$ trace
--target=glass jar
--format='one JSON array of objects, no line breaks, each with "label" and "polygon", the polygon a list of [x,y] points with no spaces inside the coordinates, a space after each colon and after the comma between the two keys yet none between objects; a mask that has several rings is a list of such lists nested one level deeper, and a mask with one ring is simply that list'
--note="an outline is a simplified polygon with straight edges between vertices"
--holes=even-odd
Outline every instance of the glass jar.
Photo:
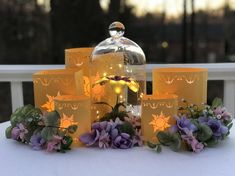
[{"label": "glass jar", "polygon": [[[98,44],[94,49],[91,56],[91,92],[92,110],[92,114],[93,120],[98,120],[106,115],[116,108],[120,112],[127,112],[131,113],[136,116],[140,116],[141,112],[141,97],[145,94],[146,88],[145,55],[141,48],[134,42],[124,36],[125,28],[123,24],[119,22],[113,22],[109,27],[109,31],[110,37]],[[120,113],[116,115],[121,116]]]}]

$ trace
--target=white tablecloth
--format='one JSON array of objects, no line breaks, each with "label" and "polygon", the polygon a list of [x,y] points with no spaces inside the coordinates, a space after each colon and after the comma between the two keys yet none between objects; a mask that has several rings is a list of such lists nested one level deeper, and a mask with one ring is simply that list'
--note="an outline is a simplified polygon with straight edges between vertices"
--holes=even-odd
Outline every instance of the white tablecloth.
[{"label": "white tablecloth", "polygon": [[176,153],[164,147],[161,154],[157,154],[145,147],[123,150],[116,150],[112,149],[104,150],[92,148],[78,148],[68,152],[66,154],[56,153],[48,153],[44,151],[35,151],[28,146],[19,143],[13,140],[7,140],[4,133],[5,129],[10,123],[2,123],[0,126],[0,176],[81,176],[184,176],[231,176],[235,175],[235,130],[233,129],[229,138],[215,148],[205,150],[198,154],[187,152]]}]

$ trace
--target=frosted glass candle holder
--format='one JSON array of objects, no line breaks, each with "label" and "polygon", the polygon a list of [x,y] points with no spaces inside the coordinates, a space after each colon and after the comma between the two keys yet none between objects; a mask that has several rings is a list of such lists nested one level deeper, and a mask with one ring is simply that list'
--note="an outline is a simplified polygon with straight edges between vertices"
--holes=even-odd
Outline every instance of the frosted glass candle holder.
[{"label": "frosted glass candle holder", "polygon": [[84,90],[84,92],[86,96],[90,96],[90,71],[89,73],[90,67],[90,56],[93,50],[93,48],[92,47],[88,47],[86,48],[76,48],[66,49],[65,52],[65,62],[66,68],[76,68],[83,71]]},{"label": "frosted glass candle holder", "polygon": [[154,94],[158,93],[160,94],[162,93],[175,94],[178,96],[179,100],[179,105],[183,106],[182,102],[180,101],[181,99],[185,99],[189,104],[195,104],[199,106],[202,104],[207,102],[207,84],[208,74],[207,69],[199,68],[156,68],[158,69],[153,69],[153,92]]},{"label": "frosted glass candle holder", "polygon": [[171,125],[175,124],[175,120],[174,116],[177,115],[178,105],[178,98],[176,95],[164,94],[159,94],[157,95],[144,95],[142,99],[142,107],[141,124],[142,136],[143,134],[143,139],[146,143],[148,141],[155,142],[157,141],[156,134],[160,131],[164,131],[168,129]]},{"label": "frosted glass candle holder", "polygon": [[59,70],[47,70],[38,72],[34,74],[33,73],[34,93],[35,106],[39,108],[43,111],[47,111],[49,112],[54,110],[54,98],[61,95],[83,95],[84,93],[83,86],[83,82],[81,82],[83,75],[82,71],[78,71],[73,69],[68,69],[64,70],[63,69]]},{"label": "frosted glass candle holder", "polygon": [[78,140],[80,135],[91,131],[91,119],[90,102],[90,98],[86,96],[74,96],[70,95],[68,96],[59,96],[54,99],[55,103],[55,110],[60,114],[61,118],[61,125],[59,126],[66,128],[71,125],[77,125],[78,127],[77,132],[72,135],[74,143],[73,146],[82,146],[81,142]]}]

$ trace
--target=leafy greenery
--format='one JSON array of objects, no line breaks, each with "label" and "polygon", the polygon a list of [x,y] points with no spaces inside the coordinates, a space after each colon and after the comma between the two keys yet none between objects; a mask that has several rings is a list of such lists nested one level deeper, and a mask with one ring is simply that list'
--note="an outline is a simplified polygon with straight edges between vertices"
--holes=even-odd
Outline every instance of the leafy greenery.
[{"label": "leafy greenery", "polygon": [[213,133],[210,127],[206,125],[203,124],[198,127],[198,131],[197,135],[198,139],[202,142],[206,142],[207,140],[211,138]]},{"label": "leafy greenery", "polygon": [[13,128],[14,127],[10,126],[5,130],[5,134],[6,138],[10,139],[11,137],[11,132]]},{"label": "leafy greenery", "polygon": [[207,105],[200,107],[196,105],[189,105],[187,101],[183,100],[186,106],[179,108],[181,114],[177,115],[177,122],[174,126],[171,131],[159,131],[156,135],[159,142],[155,144],[150,142],[146,143],[150,148],[156,151],[162,151],[159,147],[160,144],[165,146],[169,146],[173,151],[179,151],[182,145],[185,144],[187,149],[196,153],[202,151],[206,147],[212,147],[216,145],[223,140],[230,134],[230,130],[233,125],[233,118],[223,105],[222,99],[216,97],[213,101],[211,106]]},{"label": "leafy greenery", "polygon": [[172,134],[168,132],[163,132],[161,131],[157,133],[157,137],[159,141],[162,145],[168,146],[174,151],[179,151],[181,146],[181,140],[179,135],[174,133],[175,134]]},{"label": "leafy greenery", "polygon": [[113,107],[107,103],[105,102],[96,102],[95,104],[105,105],[110,107],[111,109],[111,111],[110,112],[105,114],[99,121],[108,121],[112,120],[114,121],[117,117],[121,120],[124,121],[124,117],[127,117],[128,116],[126,111],[121,111],[120,109],[121,107],[126,108],[125,104],[123,103],[118,103]]},{"label": "leafy greenery", "polygon": [[27,105],[16,109],[16,111],[11,115],[10,120],[12,126],[16,126],[16,124],[23,122],[23,121],[27,123],[27,122],[30,123],[33,119],[38,118],[39,118],[41,114],[42,116],[42,111],[41,113],[40,109],[33,107],[35,106],[29,105]]},{"label": "leafy greenery", "polygon": [[[65,128],[60,127],[60,114],[56,111],[49,112],[43,115],[40,109],[36,108],[31,105],[27,105],[19,108],[11,115],[11,126],[8,127],[5,132],[6,138],[10,139],[11,138],[24,143],[34,145],[31,140],[37,143],[37,140],[33,140],[32,138],[36,138],[40,137],[46,141],[42,144],[35,144],[40,145],[45,148],[50,145],[48,150],[53,151],[53,149],[60,152],[65,152],[65,150],[69,150],[71,145],[73,141],[72,137],[70,135],[75,133],[77,129],[77,125],[70,125],[69,127]],[[15,130],[13,133],[13,129]],[[60,148],[57,147],[60,146]]]},{"label": "leafy greenery", "polygon": [[125,121],[125,122],[122,123],[124,124],[119,125],[118,128],[121,133],[126,133],[132,136],[133,136],[135,132],[131,123]]},{"label": "leafy greenery", "polygon": [[220,106],[223,106],[223,102],[222,99],[216,97],[212,102],[212,107],[211,105],[212,109],[213,109]]}]

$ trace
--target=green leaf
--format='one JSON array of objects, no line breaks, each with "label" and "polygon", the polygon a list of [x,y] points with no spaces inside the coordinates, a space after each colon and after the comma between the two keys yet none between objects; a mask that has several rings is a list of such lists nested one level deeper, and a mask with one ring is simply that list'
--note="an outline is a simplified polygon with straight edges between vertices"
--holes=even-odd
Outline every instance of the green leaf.
[{"label": "green leaf", "polygon": [[113,111],[114,113],[118,113],[119,112],[119,108],[122,107],[126,108],[125,104],[123,103],[118,103],[114,106]]},{"label": "green leaf", "polygon": [[157,145],[148,141],[147,142],[147,146],[152,149],[154,149],[158,146]]},{"label": "green leaf", "polygon": [[39,117],[41,117],[39,116],[43,113],[41,113],[40,109],[33,107],[35,106],[29,105],[27,105],[16,109],[14,113],[12,114],[10,118],[11,124],[14,128],[18,123],[27,122],[31,123],[30,119],[33,120],[34,120]]},{"label": "green leaf", "polygon": [[13,128],[12,126],[8,126],[10,127],[6,128],[5,133],[6,138],[9,139],[11,138],[11,132]]},{"label": "green leaf", "polygon": [[71,134],[75,133],[77,130],[78,126],[76,125],[70,125],[68,128],[68,132]]},{"label": "green leaf", "polygon": [[161,145],[160,144],[156,146],[155,150],[157,153],[161,153],[162,149]]},{"label": "green leaf", "polygon": [[204,142],[211,138],[213,133],[210,127],[204,124],[202,125],[201,125],[198,127],[199,131],[197,136],[200,141],[203,142]]},{"label": "green leaf", "polygon": [[42,138],[46,140],[47,141],[49,141],[53,139],[53,136],[57,134],[57,128],[49,127],[44,127],[41,133]]},{"label": "green leaf", "polygon": [[56,111],[51,111],[53,112],[48,112],[45,118],[44,119],[45,125],[48,126],[55,127],[59,127],[60,125],[60,116],[58,112]]},{"label": "green leaf", "polygon": [[212,102],[212,108],[217,108],[215,107],[223,106],[223,102],[221,98],[216,97],[216,99],[215,97],[213,101]]},{"label": "green leaf", "polygon": [[232,129],[233,123],[229,123],[231,124],[227,124],[229,125],[227,126],[229,131],[230,131],[231,127]]},{"label": "green leaf", "polygon": [[211,140],[206,141],[206,146],[209,147],[213,147],[219,143],[217,139],[213,138],[209,139]]},{"label": "green leaf", "polygon": [[168,132],[158,132],[157,137],[159,141],[162,145],[168,146],[174,151],[179,151],[181,147],[181,140],[178,134],[174,133],[176,134],[172,134]]},{"label": "green leaf", "polygon": [[114,120],[118,117],[120,120],[124,121],[124,117],[128,117],[127,112],[125,111],[120,111],[116,113],[113,111],[109,113],[107,113],[98,121],[110,121],[111,120],[116,121]]},{"label": "green leaf", "polygon": [[171,137],[170,133],[166,132],[163,132],[161,131],[157,133],[157,137],[159,141],[162,145],[169,146],[172,144],[172,135]]},{"label": "green leaf", "polygon": [[132,134],[133,136],[135,132],[133,127],[131,123],[127,122],[124,122],[124,123],[118,126],[119,132],[124,133],[126,133],[132,136]]},{"label": "green leaf", "polygon": [[178,152],[180,150],[181,146],[181,140],[178,134],[173,134],[172,137],[172,145],[171,143],[170,147],[173,151]]},{"label": "green leaf", "polygon": [[61,149],[64,150],[69,150],[71,145],[73,141],[72,137],[70,136],[65,136],[63,139],[64,142],[61,143]]}]

